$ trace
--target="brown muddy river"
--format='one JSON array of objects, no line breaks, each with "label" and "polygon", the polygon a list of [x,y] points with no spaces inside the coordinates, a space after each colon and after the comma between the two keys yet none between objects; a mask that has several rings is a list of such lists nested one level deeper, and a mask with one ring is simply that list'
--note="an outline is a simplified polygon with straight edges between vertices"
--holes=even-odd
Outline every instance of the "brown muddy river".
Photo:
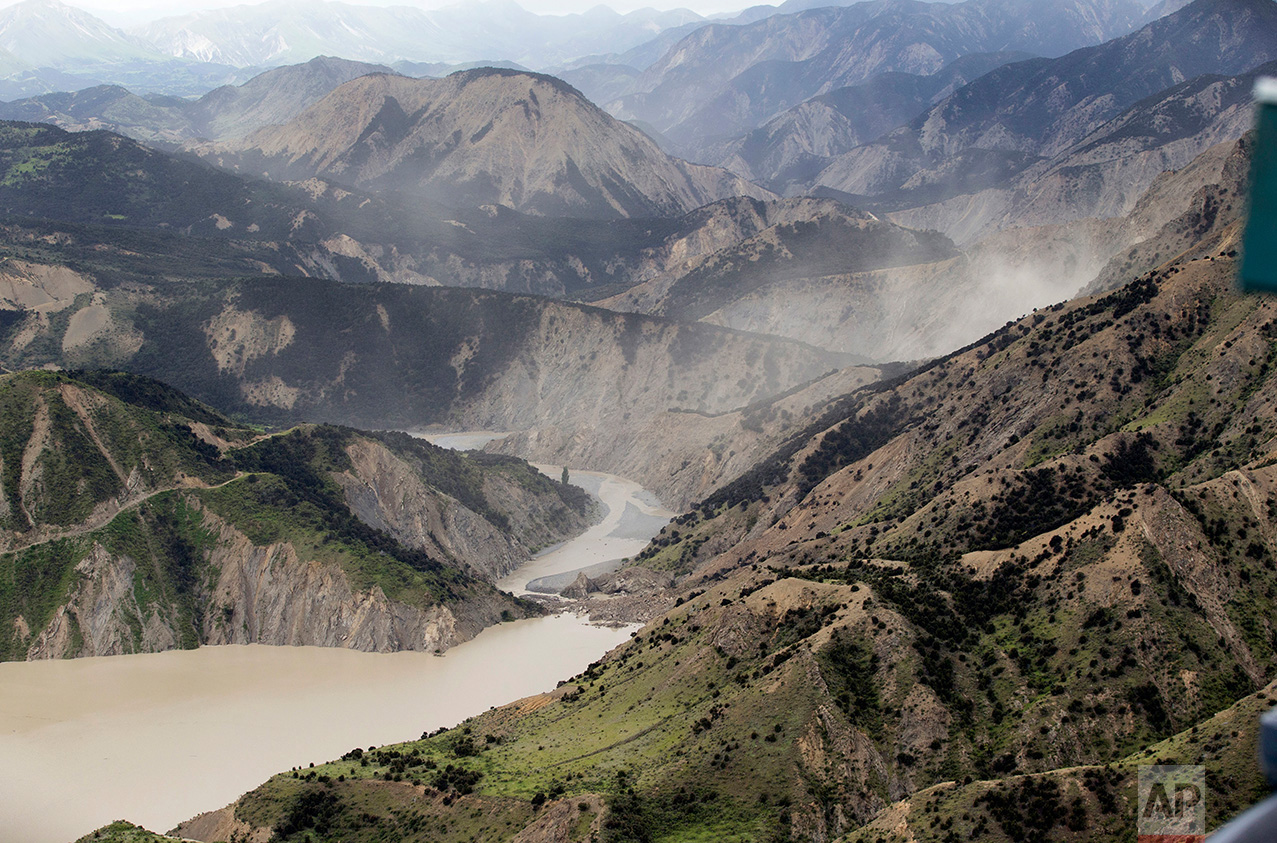
[{"label": "brown muddy river", "polygon": [[[313,647],[229,646],[153,654],[31,663],[0,663],[0,843],[67,843],[120,817],[161,832],[200,812],[221,807],[278,771],[335,758],[349,749],[411,739],[440,726],[448,726],[495,706],[550,689],[629,637],[633,629],[601,628],[570,614],[497,625],[440,657],[421,653],[373,654]],[[580,484],[601,496],[609,512],[600,526],[532,561],[501,584],[516,590],[533,577],[594,565],[636,552],[669,516],[650,495],[633,483],[609,475],[581,472]]]}]

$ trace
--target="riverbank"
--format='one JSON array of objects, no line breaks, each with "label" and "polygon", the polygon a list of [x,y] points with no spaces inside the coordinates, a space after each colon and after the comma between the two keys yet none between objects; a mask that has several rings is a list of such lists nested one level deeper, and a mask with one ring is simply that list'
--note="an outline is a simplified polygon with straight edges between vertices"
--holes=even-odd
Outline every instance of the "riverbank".
[{"label": "riverbank", "polygon": [[[636,483],[610,474],[585,471],[570,472],[570,482],[593,494],[605,511],[602,520],[574,539],[542,552],[508,576],[497,581],[497,587],[517,595],[533,594],[530,583],[552,577],[557,578],[584,570],[616,569],[628,558],[637,555],[675,514],[663,508],[653,496]],[[550,476],[561,473],[560,466],[538,465],[538,469]]]}]

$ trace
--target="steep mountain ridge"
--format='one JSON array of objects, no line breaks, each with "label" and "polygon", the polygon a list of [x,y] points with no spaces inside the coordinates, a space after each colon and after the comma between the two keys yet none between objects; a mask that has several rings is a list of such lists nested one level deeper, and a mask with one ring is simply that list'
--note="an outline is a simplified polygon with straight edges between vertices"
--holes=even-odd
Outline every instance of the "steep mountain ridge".
[{"label": "steep mountain ridge", "polygon": [[415,80],[391,76],[368,76],[343,85],[285,126],[260,130],[240,142],[194,149],[220,166],[282,179],[326,178],[363,188],[415,192],[444,205],[504,204],[519,210],[551,215],[620,217],[677,215],[730,195],[766,196],[765,191],[725,172],[668,158],[648,137],[604,114],[564,82],[551,77],[489,68],[460,72],[440,80]]},{"label": "steep mountain ridge", "polygon": [[528,558],[532,548],[583,530],[591,511],[587,495],[548,480],[517,459],[463,457],[405,437],[376,437],[345,429],[309,427],[266,438],[156,382],[119,373],[74,373],[23,373],[4,376],[4,545],[0,561],[0,657],[56,658],[154,651],[219,643],[301,644],[375,650],[447,648],[506,616],[522,615],[528,609],[486,584]]},{"label": "steep mountain ridge", "polygon": [[[1209,147],[1239,138],[1253,127],[1253,111],[1250,94],[1256,77],[1277,71],[1277,62],[1270,62],[1247,73],[1231,77],[1201,76],[1146,99],[1103,125],[1058,156],[1035,163],[1005,183],[981,191],[893,213],[891,217],[906,224],[934,226],[946,231],[963,243],[1010,228],[1061,224],[1088,217],[1116,219],[1131,212],[1142,194],[1161,174],[1182,169]],[[917,174],[908,183],[915,192],[946,191],[946,174],[930,182],[925,174]]]}]

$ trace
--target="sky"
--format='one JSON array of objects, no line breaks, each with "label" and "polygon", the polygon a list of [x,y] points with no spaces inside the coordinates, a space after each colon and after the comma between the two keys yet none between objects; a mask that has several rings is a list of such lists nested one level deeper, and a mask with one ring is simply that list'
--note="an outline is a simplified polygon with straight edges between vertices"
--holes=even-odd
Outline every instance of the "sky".
[{"label": "sky", "polygon": [[[157,0],[62,0],[70,5],[82,8],[116,26],[123,26],[196,10],[248,4],[254,0],[171,0],[164,2]],[[687,8],[704,15],[735,11],[765,2],[778,3],[782,0],[611,0],[603,4],[598,0],[515,0],[524,8],[540,14],[562,14],[583,12],[598,5],[606,5],[622,13],[645,7],[662,9]],[[341,0],[348,3],[366,5],[408,5],[431,8],[457,4],[459,0]],[[0,0],[0,7],[11,5],[17,0]]]}]

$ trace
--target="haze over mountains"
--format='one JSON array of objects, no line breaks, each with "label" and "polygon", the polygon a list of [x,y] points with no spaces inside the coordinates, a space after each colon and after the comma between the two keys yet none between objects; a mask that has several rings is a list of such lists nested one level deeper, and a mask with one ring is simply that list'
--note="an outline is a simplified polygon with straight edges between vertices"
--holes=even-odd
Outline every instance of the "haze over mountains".
[{"label": "haze over mountains", "polygon": [[[1205,73],[1235,75],[1277,58],[1277,8],[1273,2],[1196,2],[1126,37],[1054,60],[1037,60],[998,69],[958,91],[899,130],[835,159],[815,180],[847,194],[872,195],[928,187],[944,196],[944,181],[961,183],[976,167],[1013,177],[1042,159],[1061,156],[1124,109],[1171,86]],[[964,156],[977,159],[966,164]]]},{"label": "haze over mountains", "polygon": [[[124,31],[59,0],[23,0],[0,11],[0,91],[10,96],[88,87],[98,83],[129,84],[140,91],[197,94],[236,78],[237,71],[304,62],[322,54],[375,63],[402,63],[408,73],[426,63],[441,65],[500,60],[539,70],[597,65],[609,76],[642,72],[677,41],[710,24],[749,26],[776,15],[791,17],[813,7],[809,3],[755,6],[739,15],[710,20],[684,9],[664,12],[647,9],[621,15],[601,6],[583,14],[539,15],[527,12],[512,2],[463,3],[429,11],[407,5],[379,7],[320,1],[303,3],[287,0],[228,7],[159,19]],[[1131,0],[1117,12],[1084,0],[1061,15],[1060,35],[1093,43],[1115,34],[1125,20],[1131,29],[1146,13]]]},{"label": "haze over mountains", "polygon": [[[940,103],[899,131],[833,160],[899,163],[910,179],[873,198],[824,187],[826,194],[871,205],[877,217],[825,200],[779,202],[739,177],[670,158],[639,132],[610,118],[568,85],[546,76],[496,69],[465,71],[441,80],[414,80],[371,66],[326,58],[265,73],[243,86],[222,88],[191,103],[147,101],[116,89],[14,102],[4,116],[40,117],[78,129],[113,123],[137,136],[163,135],[216,164],[289,184],[239,180],[91,134],[73,144],[78,158],[112,178],[74,204],[55,201],[89,171],[59,159],[59,139],[12,135],[9,212],[78,222],[171,227],[212,240],[225,265],[334,279],[473,286],[597,300],[607,307],[778,335],[879,362],[933,355],[973,339],[1018,314],[1068,295],[1094,280],[1117,255],[1183,217],[1205,214],[1194,197],[1199,190],[1238,190],[1228,151],[1247,126],[1245,98],[1255,66],[1270,60],[1277,37],[1272,0],[1201,0],[1128,36],[1057,59],[1011,63],[1018,54],[972,54],[928,77],[897,74],[809,101],[804,110],[875,100],[890,106],[880,125],[933,97]],[[891,139],[942,125],[926,134],[939,168],[892,151]],[[1117,94],[1095,99],[1077,80],[1096,86],[1095,68],[1122,82]],[[801,121],[775,126],[774,149],[801,146]],[[1154,185],[1164,169],[1183,167],[1217,144],[1201,165]],[[1040,104],[1050,79],[1079,92]],[[968,102],[1008,102],[987,116],[961,105]],[[809,166],[814,157],[780,155],[779,166]],[[135,173],[147,173],[151,187],[123,189]],[[1160,56],[1179,55],[1180,71],[1160,69]],[[1151,254],[1122,264],[1130,272],[1157,259]],[[1174,77],[1203,70],[1216,72],[1174,85]],[[223,136],[217,143],[189,142],[203,133]],[[1015,141],[999,120],[1021,127]],[[1152,88],[1158,95],[1121,108]]]},{"label": "haze over mountains", "polygon": [[240,141],[195,151],[223,167],[281,179],[325,178],[365,189],[390,189],[426,196],[438,204],[460,206],[498,204],[550,216],[666,216],[683,213],[712,201],[734,195],[767,196],[766,192],[721,170],[691,165],[669,158],[644,134],[611,118],[558,79],[496,69],[461,71],[442,80],[414,80],[389,75],[371,76],[345,84],[284,126],[264,128]]},{"label": "haze over mountains", "polygon": [[[1013,0],[816,2],[800,0],[713,20],[679,11],[540,16],[497,2],[435,10],[276,1],[167,18],[124,32],[53,0],[25,0],[0,15],[0,285],[0,583],[0,658],[73,657],[247,641],[382,650],[447,648],[494,622],[541,611],[491,586],[533,550],[580,532],[597,513],[583,494],[521,461],[620,473],[684,514],[614,572],[572,571],[568,605],[648,627],[554,693],[478,716],[455,730],[285,774],[174,833],[195,840],[629,841],[734,839],[845,843],[1130,839],[1135,768],[1153,758],[1208,766],[1215,826],[1257,794],[1258,775],[1241,750],[1277,679],[1277,417],[1273,304],[1232,289],[1255,145],[1251,91],[1258,75],[1277,75],[1277,4],[1271,0]],[[450,455],[401,435],[335,428],[510,431],[483,454]]]},{"label": "haze over mountains", "polygon": [[240,67],[292,64],[326,52],[361,61],[425,60],[455,62],[500,58],[539,68],[592,52],[602,42],[621,52],[636,46],[667,29],[705,20],[687,9],[664,11],[645,9],[621,15],[602,5],[586,13],[557,16],[532,14],[514,3],[497,0],[457,4],[430,11],[406,5],[381,7],[332,2],[300,3],[295,0],[272,0],[262,4],[237,6],[162,19],[133,30],[133,35],[165,54]]},{"label": "haze over mountains", "polygon": [[1006,3],[916,4],[894,0],[882,0],[838,8],[818,9],[793,15],[772,17],[744,27],[708,26],[682,40],[634,81],[633,92],[608,106],[621,117],[647,122],[666,135],[680,152],[697,158],[709,143],[749,131],[777,113],[808,98],[863,81],[880,72],[900,72],[929,75],[964,55],[1011,50],[1056,55],[1127,33],[1141,22],[1142,11],[1135,2],[1095,3]]}]

